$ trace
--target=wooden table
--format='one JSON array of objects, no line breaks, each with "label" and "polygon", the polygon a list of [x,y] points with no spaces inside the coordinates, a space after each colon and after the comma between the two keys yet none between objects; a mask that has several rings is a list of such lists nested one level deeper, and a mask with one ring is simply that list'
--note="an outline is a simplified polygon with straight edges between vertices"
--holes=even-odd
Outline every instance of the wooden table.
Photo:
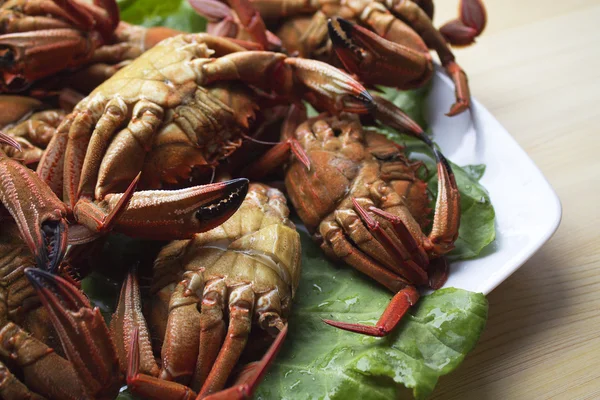
[{"label": "wooden table", "polygon": [[[469,75],[472,92],[509,131],[539,167],[558,193],[563,207],[563,219],[558,231],[548,243],[512,276],[489,295],[490,310],[488,324],[478,345],[457,371],[441,379],[434,393],[434,399],[600,399],[600,199],[600,0],[572,0],[559,2],[544,0],[484,0],[488,11],[488,26],[474,47],[456,50],[457,60]],[[456,1],[438,1],[436,5],[436,26],[456,15]]]}]

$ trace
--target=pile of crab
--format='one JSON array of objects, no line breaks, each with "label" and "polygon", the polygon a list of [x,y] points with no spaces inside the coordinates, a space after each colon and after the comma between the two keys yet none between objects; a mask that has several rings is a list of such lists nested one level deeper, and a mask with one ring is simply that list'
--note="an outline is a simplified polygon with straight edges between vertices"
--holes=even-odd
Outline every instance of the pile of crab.
[{"label": "pile of crab", "polygon": [[[300,238],[290,218],[286,198],[326,256],[354,267],[396,293],[375,327],[325,320],[331,326],[371,335],[387,335],[419,297],[416,287],[441,288],[449,270],[443,256],[454,247],[460,220],[459,195],[450,165],[418,125],[394,105],[368,92],[375,84],[405,89],[423,86],[432,76],[433,63],[428,49],[434,49],[456,86],[456,99],[449,116],[468,110],[470,98],[466,77],[447,44],[468,45],[485,27],[485,12],[479,0],[462,0],[460,17],[438,30],[432,24],[432,0],[344,1],[229,0],[189,0],[193,7],[209,20],[208,33],[185,34],[166,28],[144,28],[120,22],[115,0],[10,0],[0,5],[0,201],[0,397],[4,399],[113,399],[125,383],[136,396],[155,399],[249,398],[284,341],[293,297],[300,279]],[[143,297],[135,270],[128,271],[110,327],[80,289],[79,280],[87,271],[81,266],[99,250],[110,231],[154,241],[162,246],[153,264],[150,286]],[[408,160],[402,148],[368,126],[377,123],[416,137],[430,146],[437,161],[438,193],[433,214],[425,183],[417,177],[421,163]],[[259,360],[240,367],[240,358],[251,344],[250,331],[270,339],[270,345]],[[321,113],[308,119],[306,102]],[[284,181],[278,190],[263,183]]]}]

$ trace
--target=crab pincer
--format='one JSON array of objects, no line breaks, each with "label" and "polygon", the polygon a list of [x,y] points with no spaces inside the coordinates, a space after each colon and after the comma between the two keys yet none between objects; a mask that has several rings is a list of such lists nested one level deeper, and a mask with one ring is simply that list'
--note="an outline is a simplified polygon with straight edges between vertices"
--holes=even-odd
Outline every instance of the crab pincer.
[{"label": "crab pincer", "polygon": [[88,300],[78,289],[62,278],[42,270],[34,268],[27,268],[25,273],[48,312],[51,320],[58,334],[67,357],[77,374],[78,382],[89,397],[101,399],[111,399],[115,397],[121,385],[121,377],[115,348],[99,308],[92,308]]},{"label": "crab pincer", "polygon": [[[359,76],[366,83],[397,87],[401,89],[409,89],[421,86],[430,79],[433,73],[433,63],[427,47],[415,48],[401,44],[401,40],[390,33],[385,38],[359,25],[354,24],[336,16],[328,21],[329,35],[336,53],[348,71]],[[448,47],[441,34],[435,29],[422,11],[420,11],[424,31],[428,32],[426,44],[436,50],[444,67],[455,85],[455,94],[456,100],[447,115],[451,116],[456,115],[468,109],[470,105],[470,92],[466,75],[456,62],[454,56]]]},{"label": "crab pincer", "polygon": [[66,250],[68,226],[67,215],[67,208],[38,176],[35,172],[0,152],[0,198],[3,204],[13,217],[18,226],[23,238],[34,255],[39,267],[52,272],[56,269]]}]

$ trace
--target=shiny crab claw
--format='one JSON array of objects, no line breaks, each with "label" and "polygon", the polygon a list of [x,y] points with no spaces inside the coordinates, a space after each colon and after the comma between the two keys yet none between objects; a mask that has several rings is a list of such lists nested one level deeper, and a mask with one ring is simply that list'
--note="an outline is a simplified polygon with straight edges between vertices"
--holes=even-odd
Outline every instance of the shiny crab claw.
[{"label": "shiny crab claw", "polygon": [[[424,53],[383,38],[375,33],[359,25],[354,24],[341,18],[336,17],[329,20],[328,24],[329,36],[335,51],[347,70],[359,77],[361,81],[367,84],[378,84],[386,86],[409,88],[418,86],[429,78],[432,72],[431,63],[431,57],[428,53]],[[411,71],[412,80],[406,83],[404,76],[406,70]]]},{"label": "shiny crab claw", "polygon": [[[415,48],[398,43],[401,39],[390,33],[384,38],[360,26],[338,17],[329,20],[328,25],[330,39],[338,57],[350,72],[360,77],[365,83],[386,85],[396,87],[400,89],[409,89],[421,86],[431,78],[433,71],[433,65],[431,57],[427,48]],[[428,34],[426,44],[436,50],[443,66],[455,85],[455,101],[447,115],[451,116],[456,115],[470,108],[470,92],[466,75],[459,65],[455,62],[455,58],[440,33],[434,29],[426,15],[421,11],[422,23]]]},{"label": "shiny crab claw", "polygon": [[34,172],[0,152],[0,199],[17,223],[22,236],[35,257],[38,267],[47,271],[55,272],[65,253],[68,244],[84,244],[113,229],[123,233],[151,239],[165,239],[188,238],[195,233],[209,230],[221,224],[235,212],[242,202],[248,190],[248,180],[243,178],[178,190],[134,192],[139,178],[139,174],[122,194],[108,194],[102,201],[93,201],[88,198],[80,198],[71,211]]},{"label": "shiny crab claw", "polygon": [[209,230],[221,224],[233,214],[241,204],[248,190],[248,179],[239,178],[228,181],[196,186],[178,190],[152,190],[133,192],[133,184],[123,194],[109,194],[101,201],[94,201],[85,198],[79,199],[74,208],[74,214],[78,223],[88,228],[93,235],[111,230],[142,238],[162,240],[185,239],[196,233]]},{"label": "shiny crab claw", "polygon": [[120,387],[121,379],[116,352],[103,316],[98,308],[92,308],[87,298],[78,290],[64,279],[42,270],[31,268],[26,268],[25,273],[48,312],[53,325],[57,332],[67,357],[76,372],[79,382],[90,398],[107,399],[114,399]]}]

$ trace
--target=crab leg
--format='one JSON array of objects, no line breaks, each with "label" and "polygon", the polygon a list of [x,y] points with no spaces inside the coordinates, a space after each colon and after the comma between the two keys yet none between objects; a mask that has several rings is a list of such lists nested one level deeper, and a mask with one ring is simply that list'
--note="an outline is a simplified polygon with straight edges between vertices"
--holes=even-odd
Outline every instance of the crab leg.
[{"label": "crab leg", "polygon": [[184,280],[179,284],[171,297],[167,332],[162,352],[163,366],[159,376],[159,371],[153,356],[147,326],[141,310],[139,287],[134,273],[130,272],[122,289],[118,308],[111,322],[111,330],[117,346],[117,351],[121,356],[121,368],[125,368],[128,385],[133,392],[148,398],[167,399],[193,399],[197,395],[182,383],[186,383],[192,375],[198,346],[199,315],[196,305],[199,300],[196,293],[203,283],[200,275],[192,272],[186,274]]},{"label": "crab leg", "polygon": [[[465,73],[455,61],[454,55],[448,46],[442,35],[433,25],[432,21],[419,6],[410,1],[403,1],[393,0],[392,12],[400,18],[404,20],[418,33],[424,38],[425,42],[428,46],[436,51],[442,64],[455,84],[455,93],[456,101],[451,108],[447,115],[451,116],[456,115],[464,111],[470,107],[470,93],[466,75]],[[389,40],[395,40],[391,36]]]},{"label": "crab leg", "polygon": [[16,378],[4,364],[0,362],[0,398],[7,400],[18,400],[22,399],[33,400],[43,400],[45,398],[32,392],[21,382]]},{"label": "crab leg", "polygon": [[348,323],[329,320],[322,320],[327,324],[344,330],[367,335],[381,337],[388,335],[394,329],[411,306],[412,306],[419,300],[419,293],[413,286],[409,286],[400,291],[394,296],[375,326],[371,326],[360,324]]},{"label": "crab leg", "polygon": [[229,315],[229,325],[228,332],[222,347],[209,375],[203,385],[199,395],[203,397],[221,390],[224,386],[230,374],[238,360],[246,344],[251,327],[252,321],[252,314],[254,303],[254,294],[249,284],[235,288],[230,294]]},{"label": "crab leg", "polygon": [[369,207],[369,210],[390,222],[394,228],[397,236],[418,264],[424,267],[428,265],[428,259],[427,255],[413,236],[402,219],[395,215],[377,208],[375,207]]},{"label": "crab leg", "polygon": [[436,290],[441,288],[446,282],[448,278],[449,272],[449,266],[446,257],[442,256],[434,259],[430,263],[428,267],[429,285],[430,288]]},{"label": "crab leg", "polygon": [[345,236],[341,227],[330,223],[325,232],[324,238],[324,242],[321,247],[325,253],[336,259],[340,259],[362,273],[370,277],[393,292],[397,292],[411,284],[395,272],[388,269],[355,247]]},{"label": "crab leg", "polygon": [[21,146],[13,137],[2,132],[0,132],[0,143],[3,144],[8,145],[13,147],[19,151],[21,151]]},{"label": "crab leg", "polygon": [[[50,1],[46,0],[27,1],[18,11],[19,17],[9,18],[5,29],[8,33],[0,36],[0,47],[5,50],[1,58],[3,82],[8,87],[12,86],[16,89],[23,89],[13,82],[17,78],[29,81],[45,77],[70,67],[75,67],[83,64],[91,58],[94,50],[104,42],[110,41],[113,32],[119,21],[118,9],[114,0],[98,0],[94,6],[73,0]],[[95,30],[97,34],[86,34]],[[18,82],[22,86],[27,82]]]},{"label": "crab leg", "polygon": [[227,289],[225,281],[221,279],[209,282],[205,287],[201,306],[199,348],[194,375],[192,379],[191,386],[195,391],[199,391],[209,375],[212,368],[218,356],[220,348],[225,338],[227,329],[224,319],[225,304]]},{"label": "crab leg", "polygon": [[433,150],[437,161],[438,179],[438,192],[432,230],[428,237],[430,243],[426,245],[426,250],[436,254],[444,254],[454,248],[454,243],[458,237],[458,233],[460,221],[460,196],[452,169],[446,158],[436,149]]},{"label": "crab leg", "polygon": [[[23,370],[23,380],[26,387],[35,392],[42,393],[50,398],[74,400],[80,399],[86,394],[78,381],[76,371],[71,363],[58,355],[50,348],[14,323],[8,322],[0,331],[0,356],[10,358],[13,363]],[[6,399],[5,394],[0,388],[0,394]],[[10,376],[5,375],[5,379],[11,380]],[[16,399],[22,399],[27,397],[16,397]]]},{"label": "crab leg", "polygon": [[89,396],[95,398],[114,398],[120,387],[119,365],[114,346],[110,338],[110,333],[98,308],[92,309],[89,302],[85,296],[65,280],[59,277],[38,269],[27,268],[25,273],[48,312],[51,320],[57,332],[69,361],[72,363],[80,382],[84,387]]},{"label": "crab leg", "polygon": [[140,373],[139,368],[140,361],[138,335],[138,329],[134,328],[130,342],[131,346],[129,352],[129,365],[127,375],[127,383],[128,387],[132,392],[149,399],[166,399],[191,400],[196,398],[196,393],[186,386],[176,382],[168,381]]},{"label": "crab leg", "polygon": [[319,61],[292,57],[287,57],[280,53],[253,51],[231,53],[207,63],[201,60],[197,66],[201,71],[202,80],[199,84],[206,85],[217,81],[230,80],[240,80],[266,90],[272,90],[284,97],[290,98],[295,101],[307,93],[309,101],[318,108],[326,108],[333,112],[368,113],[373,107],[373,99],[367,90],[356,80],[347,74],[328,64]]},{"label": "crab leg", "polygon": [[[204,283],[201,272],[186,272],[183,279],[177,286],[171,297],[169,304],[169,315],[161,355],[163,362],[160,374],[161,379],[187,384],[193,375],[200,343],[200,314],[197,307],[201,300],[201,294]],[[216,347],[214,342],[209,344]]]},{"label": "crab leg", "polygon": [[[250,399],[271,364],[274,360],[283,343],[287,334],[288,328],[287,323],[274,340],[267,352],[259,362],[250,364],[244,368],[235,384],[232,387],[205,397],[206,400],[223,400],[246,399]],[[200,396],[196,399],[199,400]]]},{"label": "crab leg", "polygon": [[375,237],[383,246],[387,252],[397,260],[398,260],[402,267],[402,273],[407,279],[415,284],[421,284],[427,282],[427,276],[424,269],[415,263],[410,257],[406,250],[400,246],[398,246],[381,226],[360,204],[354,197],[352,200],[354,207],[361,219],[367,226],[369,230],[373,233]]},{"label": "crab leg", "polygon": [[189,0],[190,5],[200,14],[207,17],[214,24],[208,32],[216,35],[234,38],[244,38],[239,36],[240,30],[245,31],[252,37],[253,41],[260,45],[264,50],[277,51],[281,49],[281,40],[267,29],[263,20],[260,14],[253,6],[249,0],[227,0],[231,9],[221,2],[217,0]]}]

